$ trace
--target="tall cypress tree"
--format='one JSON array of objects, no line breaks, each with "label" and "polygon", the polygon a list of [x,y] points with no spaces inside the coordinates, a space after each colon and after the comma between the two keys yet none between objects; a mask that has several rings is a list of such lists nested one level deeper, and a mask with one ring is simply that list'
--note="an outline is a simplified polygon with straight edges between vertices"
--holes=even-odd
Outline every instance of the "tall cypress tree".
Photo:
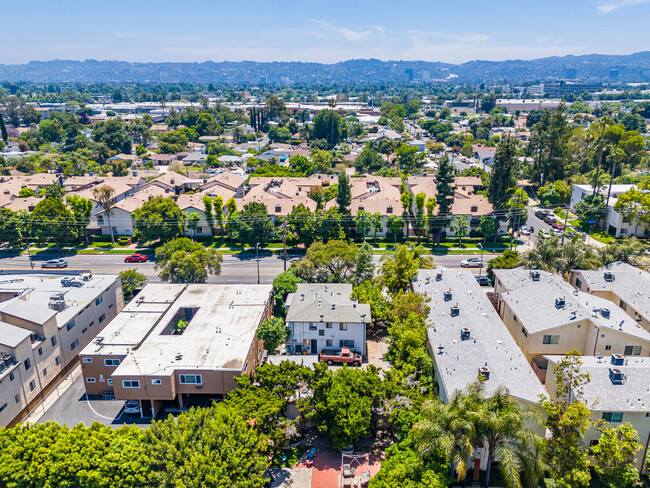
[{"label": "tall cypress tree", "polygon": [[349,179],[346,173],[344,171],[339,174],[338,181],[338,191],[336,201],[339,207],[339,212],[344,215],[349,214],[349,207],[351,203],[351,189]]},{"label": "tall cypress tree", "polygon": [[4,121],[1,112],[0,115],[0,134],[2,138],[2,139],[5,143],[8,139],[8,135]]},{"label": "tall cypress tree", "polygon": [[438,212],[436,219],[436,223],[434,227],[436,236],[436,242],[440,243],[440,231],[448,225],[454,198],[454,169],[446,154],[440,161],[436,181]]},{"label": "tall cypress tree", "polygon": [[506,135],[501,141],[498,146],[491,172],[487,195],[490,202],[496,210],[504,209],[509,199],[510,190],[515,186],[516,180],[515,170],[516,154],[516,145],[513,137]]}]

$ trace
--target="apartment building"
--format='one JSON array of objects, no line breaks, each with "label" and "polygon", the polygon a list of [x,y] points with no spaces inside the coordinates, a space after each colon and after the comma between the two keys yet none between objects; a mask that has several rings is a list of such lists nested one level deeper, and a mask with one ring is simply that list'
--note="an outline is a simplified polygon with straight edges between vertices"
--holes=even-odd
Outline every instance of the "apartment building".
[{"label": "apartment building", "polygon": [[579,290],[609,300],[618,306],[644,328],[650,331],[650,274],[643,270],[623,262],[616,262],[607,265],[597,270],[572,270],[570,276],[570,283]]},{"label": "apartment building", "polygon": [[541,377],[546,375],[547,364],[542,356],[564,354],[572,350],[578,350],[582,355],[593,356],[600,354],[618,354],[626,356],[650,356],[650,332],[646,330],[616,305],[606,299],[577,290],[559,276],[548,272],[518,268],[506,270],[495,270],[495,289],[498,296],[498,310],[500,316],[527,359],[532,362],[533,366]]},{"label": "apartment building", "polygon": [[287,340],[287,353],[292,354],[318,354],[324,349],[339,349],[346,347],[366,357],[367,352],[366,345],[366,328],[372,319],[369,304],[360,304],[351,298],[352,292],[352,284],[319,284],[303,283],[298,285],[295,293],[289,294],[285,303],[288,309],[286,321],[290,334]]},{"label": "apartment building", "polygon": [[149,284],[124,309],[103,332],[79,353],[87,395],[139,401],[142,416],[155,416],[168,404],[182,409],[190,395],[208,395],[219,399],[238,386],[234,378],[243,374],[252,374],[263,357],[263,343],[255,337],[258,327],[272,312],[271,285]]},{"label": "apartment building", "polygon": [[5,426],[15,425],[42,399],[44,394],[77,362],[77,354],[125,307],[119,276],[93,275],[89,273],[74,278],[77,286],[63,286],[61,282],[64,275],[53,273],[0,274],[0,425]]},{"label": "apartment building", "polygon": [[[650,358],[631,357],[627,358],[619,355],[606,355],[595,357],[582,357],[581,372],[590,374],[590,380],[583,388],[583,399],[590,405],[594,422],[603,421],[616,428],[625,422],[630,422],[639,435],[639,442],[642,447],[636,457],[636,466],[641,474],[648,471],[644,467],[645,461],[650,453],[650,390],[647,385],[650,377]],[[562,356],[544,356],[549,365],[547,370],[546,387],[550,395],[555,395],[555,376],[552,367],[562,360]],[[584,440],[586,448],[592,446],[598,442],[601,433],[592,425],[585,434]]]}]

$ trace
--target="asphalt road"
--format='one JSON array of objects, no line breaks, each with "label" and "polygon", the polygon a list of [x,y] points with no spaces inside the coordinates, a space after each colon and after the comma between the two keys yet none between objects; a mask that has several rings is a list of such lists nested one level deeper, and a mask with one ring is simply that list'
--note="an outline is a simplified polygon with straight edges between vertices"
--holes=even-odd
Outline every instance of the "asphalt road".
[{"label": "asphalt road", "polygon": [[[68,270],[77,269],[90,270],[96,274],[117,274],[124,269],[135,268],[144,274],[151,283],[159,281],[153,262],[139,263],[124,263],[124,255],[112,254],[100,254],[94,255],[80,254],[73,256],[64,256],[69,264]],[[223,255],[222,273],[219,277],[211,276],[207,282],[211,283],[234,284],[232,283],[251,284],[257,283],[257,262],[254,254],[241,254],[237,255]],[[259,263],[259,274],[260,282],[264,284],[271,283],[276,276],[283,271],[283,260],[281,255],[260,256]],[[435,256],[434,260],[437,265],[453,269],[461,269],[460,262],[470,257],[480,257],[480,252],[470,254],[453,254],[441,256]],[[0,258],[0,269],[7,270],[19,270],[30,269],[30,262],[27,255]],[[47,258],[33,258],[34,270],[39,271],[41,262],[46,259],[52,259],[59,256],[48,255]],[[486,269],[488,260],[496,255],[483,252]],[[288,258],[288,266],[291,261],[299,260],[301,256],[291,254]],[[382,255],[375,255],[375,261],[378,265]],[[479,274],[478,268],[471,268],[475,275]]]}]

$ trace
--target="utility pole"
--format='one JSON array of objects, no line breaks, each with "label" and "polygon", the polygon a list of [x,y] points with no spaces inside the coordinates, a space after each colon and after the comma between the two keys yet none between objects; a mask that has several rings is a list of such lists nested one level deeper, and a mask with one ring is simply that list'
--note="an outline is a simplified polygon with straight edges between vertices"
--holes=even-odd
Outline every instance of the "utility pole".
[{"label": "utility pole", "polygon": [[30,247],[32,244],[33,243],[28,243],[27,250],[28,257],[31,269],[35,268],[34,267],[30,252]]},{"label": "utility pole", "polygon": [[566,233],[566,227],[568,219],[569,208],[567,208],[563,211],[565,211],[565,218],[563,228],[564,226],[563,230],[561,242],[561,246],[563,246]]},{"label": "utility pole", "polygon": [[284,268],[285,273],[287,269],[287,260],[286,243],[287,225],[286,220],[286,216],[281,227],[282,229],[283,227],[283,233],[282,237],[283,243],[283,252]]},{"label": "utility pole", "polygon": [[259,259],[259,243],[256,243],[256,253],[257,271],[257,284],[260,284],[260,278]]},{"label": "utility pole", "polygon": [[479,243],[478,246],[481,251],[480,255],[481,265],[479,268],[479,278],[481,277],[483,266],[483,255],[485,240],[485,236],[482,244]]},{"label": "utility pole", "polygon": [[[515,218],[513,215],[512,224],[511,240],[510,247],[511,252],[513,248],[513,247],[515,228]],[[516,204],[516,212],[520,212],[519,206],[520,196],[521,195],[517,195]],[[516,215],[519,216],[519,214]]]}]

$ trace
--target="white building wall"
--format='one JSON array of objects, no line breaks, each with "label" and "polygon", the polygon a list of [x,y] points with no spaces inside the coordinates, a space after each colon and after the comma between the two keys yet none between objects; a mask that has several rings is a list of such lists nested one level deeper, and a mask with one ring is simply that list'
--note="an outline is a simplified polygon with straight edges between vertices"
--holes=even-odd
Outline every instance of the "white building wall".
[{"label": "white building wall", "polygon": [[[365,324],[361,323],[342,323],[348,330],[341,330],[341,323],[331,323],[330,329],[325,322],[291,322],[287,324],[292,332],[288,343],[292,345],[292,353],[296,344],[302,346],[306,340],[309,348],[309,354],[318,354],[323,349],[330,348],[341,349],[340,340],[350,340],[354,341],[354,345],[351,349],[366,357],[366,331]],[[317,350],[312,352],[311,348],[312,340],[317,340]],[[331,345],[328,345],[328,341],[331,341]]]}]

